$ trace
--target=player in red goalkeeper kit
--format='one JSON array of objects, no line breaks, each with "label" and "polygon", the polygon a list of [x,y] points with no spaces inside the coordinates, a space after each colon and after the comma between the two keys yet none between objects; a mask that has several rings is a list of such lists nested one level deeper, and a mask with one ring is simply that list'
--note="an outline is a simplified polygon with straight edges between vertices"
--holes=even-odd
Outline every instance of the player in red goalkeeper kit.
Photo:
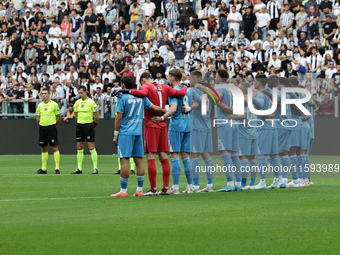
[{"label": "player in red goalkeeper kit", "polygon": [[[144,151],[147,155],[147,160],[148,172],[151,190],[145,193],[146,196],[165,195],[169,195],[168,191],[170,174],[170,166],[167,154],[168,150],[169,152],[167,125],[165,119],[172,114],[168,112],[159,118],[155,116],[154,112],[145,109],[144,130],[144,138],[145,140]],[[187,87],[185,86],[180,90],[176,90],[164,84],[153,83],[152,76],[148,73],[143,73],[140,78],[140,81],[143,85],[141,90],[131,90],[127,92],[138,97],[148,97],[151,103],[164,109],[168,97],[183,97],[186,93]],[[163,181],[163,189],[158,193],[156,180],[157,172],[155,161],[155,157],[158,152],[159,159],[162,165]],[[125,90],[123,93],[127,93]]]}]

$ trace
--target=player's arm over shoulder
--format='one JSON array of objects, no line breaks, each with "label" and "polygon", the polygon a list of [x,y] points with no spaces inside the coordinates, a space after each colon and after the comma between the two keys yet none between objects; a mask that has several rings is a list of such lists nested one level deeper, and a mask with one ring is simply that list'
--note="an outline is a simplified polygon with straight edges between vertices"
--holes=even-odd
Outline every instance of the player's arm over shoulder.
[{"label": "player's arm over shoulder", "polygon": [[133,95],[137,97],[147,97],[148,95],[149,88],[149,84],[144,84],[143,86],[142,84],[141,90],[130,90],[130,94]]},{"label": "player's arm over shoulder", "polygon": [[176,90],[176,89],[170,87],[170,86],[163,84],[161,84],[163,88],[164,88],[166,92],[168,97],[181,97],[185,96],[185,95],[187,91],[187,87],[185,86],[183,86],[180,90]]},{"label": "player's arm over shoulder", "polygon": [[166,110],[161,108],[161,107],[155,105],[151,103],[151,102],[148,98],[144,98],[143,103],[144,103],[144,107],[147,109],[152,109],[150,110],[154,111],[155,115],[161,116],[166,113]]}]

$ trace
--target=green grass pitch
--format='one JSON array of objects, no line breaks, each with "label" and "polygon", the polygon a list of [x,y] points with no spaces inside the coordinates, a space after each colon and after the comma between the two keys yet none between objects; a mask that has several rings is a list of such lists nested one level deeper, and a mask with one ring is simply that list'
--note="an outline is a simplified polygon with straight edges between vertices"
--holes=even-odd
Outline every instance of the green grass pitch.
[{"label": "green grass pitch", "polygon": [[[120,187],[119,177],[111,174],[117,170],[117,156],[99,156],[99,175],[91,175],[92,166],[90,156],[85,155],[83,175],[74,176],[69,174],[76,169],[76,156],[61,156],[61,175],[54,175],[53,155],[49,155],[48,174],[39,176],[32,174],[40,168],[40,155],[26,156],[7,156],[1,155],[0,160],[0,255],[16,254],[174,254],[339,254],[340,220],[340,183],[339,174],[312,174],[313,186],[304,188],[236,192],[162,196],[156,197],[132,197],[136,187],[136,177],[132,176],[129,181],[128,198],[109,198],[110,194],[118,192]],[[329,157],[313,156],[310,163],[339,163],[338,157]],[[216,174],[213,188],[218,189],[225,185],[224,174]],[[186,186],[184,173],[182,171],[180,187],[183,191]],[[158,162],[158,186],[161,187],[161,168]],[[149,190],[149,183],[146,175],[144,191]],[[221,164],[220,157],[214,156],[213,162]],[[205,186],[206,180],[201,178],[201,188]],[[267,186],[273,180],[267,179]]]}]

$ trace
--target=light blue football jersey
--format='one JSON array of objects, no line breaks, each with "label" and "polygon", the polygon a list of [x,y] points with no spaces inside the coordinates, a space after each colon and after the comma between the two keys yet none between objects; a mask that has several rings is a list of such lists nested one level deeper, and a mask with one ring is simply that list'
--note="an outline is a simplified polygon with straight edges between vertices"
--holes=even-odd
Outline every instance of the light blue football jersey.
[{"label": "light blue football jersey", "polygon": [[[228,106],[232,107],[232,94],[228,89],[224,88],[220,88],[216,89],[216,91],[222,94],[221,100],[223,104],[228,105]],[[225,113],[218,107],[217,108],[217,115],[218,119],[225,119],[229,121],[229,119],[227,118]],[[221,127],[223,126],[225,128],[231,127],[230,124],[230,123],[223,124],[219,122],[218,121],[217,127]]]},{"label": "light blue football jersey", "polygon": [[190,124],[191,130],[198,130],[204,132],[210,132],[212,131],[211,124],[211,118],[210,120],[213,104],[212,100],[205,94],[199,90],[195,88],[191,88],[191,95],[192,101],[198,101],[204,97],[202,96],[206,96],[207,100],[205,101],[206,105],[206,114],[202,114],[202,103],[200,100],[199,105],[199,106],[191,112],[190,120]]},{"label": "light blue football jersey", "polygon": [[[246,107],[245,105],[244,110],[246,114],[246,117],[243,123],[241,122],[243,124],[238,125],[239,127],[239,131],[240,137],[244,138],[255,139],[257,136],[257,129],[259,128],[253,127],[252,127],[249,125],[249,120],[253,120],[257,119],[256,115],[251,112],[247,106]],[[256,126],[261,124],[257,122],[252,122],[254,123],[250,123],[252,126]]]},{"label": "light blue football jersey", "polygon": [[[169,130],[180,132],[190,132],[190,113],[182,113],[182,108],[185,104],[186,105],[190,106],[192,101],[191,98],[191,88],[188,88],[185,96],[181,98],[170,98],[169,100],[169,104],[176,104],[177,106],[176,112],[171,116],[171,118],[169,126]],[[174,88],[174,89],[179,90],[186,85],[179,85],[175,87]]]},{"label": "light blue football jersey", "polygon": [[119,130],[120,134],[129,135],[142,135],[143,131],[142,125],[144,116],[144,107],[149,108],[153,105],[148,98],[138,98],[132,95],[128,94],[124,94],[123,96],[118,98],[117,105],[117,112],[123,113],[123,116],[121,126]]},{"label": "light blue football jersey", "polygon": [[[267,110],[271,108],[272,104],[271,99],[266,95],[260,91],[258,91],[256,96],[257,104],[256,106],[258,106],[259,110]],[[266,121],[266,118],[263,116],[258,116],[258,119],[261,119],[264,123],[262,127],[259,128],[264,129],[274,129],[275,127],[274,125],[274,128],[271,121]]]}]

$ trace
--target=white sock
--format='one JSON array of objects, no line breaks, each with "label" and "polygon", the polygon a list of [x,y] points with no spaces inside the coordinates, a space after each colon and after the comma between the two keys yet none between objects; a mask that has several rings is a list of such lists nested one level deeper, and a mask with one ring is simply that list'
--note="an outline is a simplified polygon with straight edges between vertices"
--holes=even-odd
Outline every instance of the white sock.
[{"label": "white sock", "polygon": [[297,182],[298,184],[298,180],[296,179],[297,180],[292,180],[292,182],[296,184]]},{"label": "white sock", "polygon": [[288,183],[288,179],[286,178],[282,178],[282,182],[286,183],[287,184]]},{"label": "white sock", "polygon": [[213,188],[213,184],[207,184],[207,188]]},{"label": "white sock", "polygon": [[304,181],[309,181],[309,179],[308,178],[304,178]]},{"label": "white sock", "polygon": [[123,193],[126,193],[127,191],[127,189],[121,189],[122,194]]},{"label": "white sock", "polygon": [[279,182],[279,178],[274,178],[274,182]]},{"label": "white sock", "polygon": [[237,186],[241,186],[241,182],[235,182],[236,187]]},{"label": "white sock", "polygon": [[143,192],[143,187],[137,187],[136,192],[137,193],[141,191]]},{"label": "white sock", "polygon": [[198,185],[193,185],[193,188],[196,189],[200,189],[200,186]]},{"label": "white sock", "polygon": [[227,184],[228,187],[230,187],[234,186],[234,182],[232,181],[228,181]]},{"label": "white sock", "polygon": [[193,185],[192,184],[188,184],[187,186],[187,190],[192,189]]},{"label": "white sock", "polygon": [[176,185],[174,184],[172,188],[177,191],[179,190],[179,185],[177,183]]},{"label": "white sock", "polygon": [[260,184],[266,184],[266,179],[260,179]]},{"label": "white sock", "polygon": [[303,182],[303,179],[302,178],[298,178],[298,182],[301,182],[299,183]]}]

